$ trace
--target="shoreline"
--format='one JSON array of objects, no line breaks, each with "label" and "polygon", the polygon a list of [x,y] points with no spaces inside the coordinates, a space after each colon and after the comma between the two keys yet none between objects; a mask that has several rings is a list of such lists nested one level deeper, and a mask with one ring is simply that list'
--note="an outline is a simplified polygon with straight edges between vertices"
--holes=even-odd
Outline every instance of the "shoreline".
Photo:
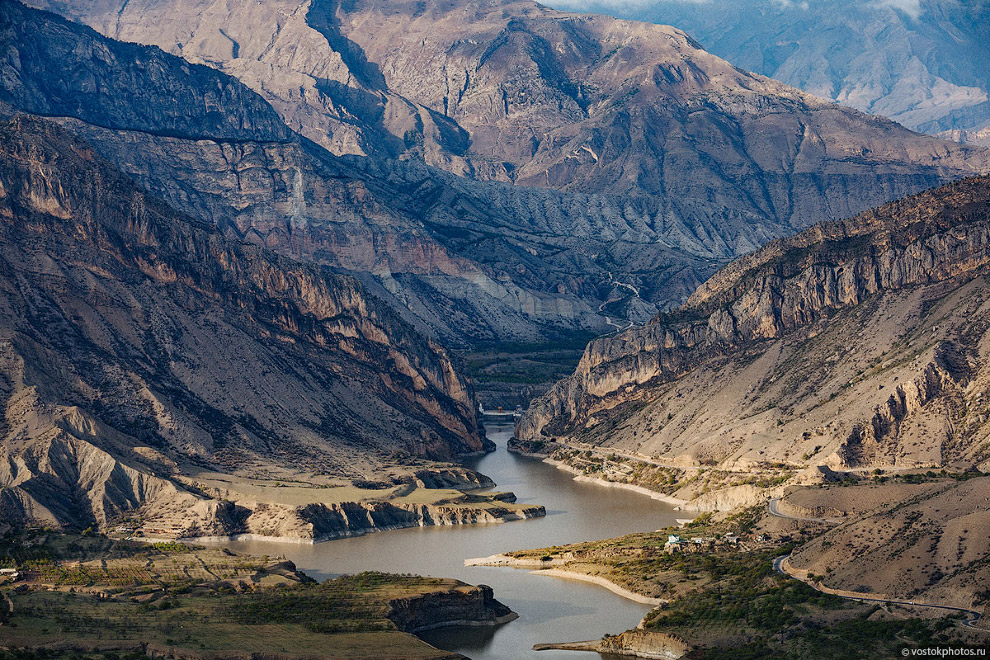
[{"label": "shoreline", "polygon": [[558,568],[531,570],[530,574],[553,577],[591,583],[605,588],[622,597],[632,601],[656,607],[665,604],[669,600],[644,596],[620,586],[603,577],[585,574]]},{"label": "shoreline", "polygon": [[701,511],[693,507],[689,506],[687,501],[657,492],[638,485],[616,482],[588,475],[577,469],[560,461],[545,457],[542,461],[556,468],[576,475],[573,480],[586,483],[592,483],[611,488],[618,488],[632,491],[647,496],[652,499],[673,505],[677,511]]},{"label": "shoreline", "polygon": [[500,553],[486,557],[478,558],[469,558],[464,560],[464,567],[471,567],[479,566],[496,567],[529,568],[543,568],[548,566],[563,565],[564,561],[560,559],[553,559],[549,561],[543,561],[539,559],[523,559]]},{"label": "shoreline", "polygon": [[491,621],[480,621],[463,619],[444,621],[431,624],[404,631],[413,634],[421,633],[448,627],[497,627],[519,618],[519,614],[515,612],[510,613],[496,618]]},{"label": "shoreline", "polygon": [[544,561],[537,559],[522,559],[503,554],[496,554],[488,557],[464,559],[465,567],[476,566],[507,567],[525,569],[531,569],[530,574],[567,579],[591,583],[602,587],[626,599],[643,604],[657,606],[670,602],[666,599],[654,598],[642,595],[625,588],[603,577],[570,571],[560,567],[566,565],[566,561],[561,559],[554,559],[550,561]]},{"label": "shoreline", "polygon": [[[454,527],[482,525],[496,525],[542,517],[546,514],[528,515],[523,511],[492,520],[438,524],[425,524],[414,522],[363,528],[316,537],[271,536],[248,533],[240,533],[228,535],[165,537],[125,537],[126,540],[149,543],[168,542],[216,544],[245,541],[256,541],[305,545],[310,545],[382,532],[419,527]],[[532,507],[537,509],[542,507]]]}]

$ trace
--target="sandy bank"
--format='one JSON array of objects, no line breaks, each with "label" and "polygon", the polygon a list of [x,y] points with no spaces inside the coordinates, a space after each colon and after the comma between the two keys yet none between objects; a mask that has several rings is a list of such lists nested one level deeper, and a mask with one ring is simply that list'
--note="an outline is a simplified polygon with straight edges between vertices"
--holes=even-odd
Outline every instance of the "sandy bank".
[{"label": "sandy bank", "polygon": [[464,566],[502,566],[518,568],[546,568],[565,564],[567,560],[556,558],[546,561],[540,559],[520,558],[513,557],[505,554],[496,554],[488,557],[478,558],[473,558],[464,560]]},{"label": "sandy bank", "polygon": [[550,568],[530,571],[534,574],[592,583],[601,586],[618,595],[632,601],[655,606],[667,603],[665,599],[647,597],[624,588],[602,577],[575,572],[557,568]]},{"label": "sandy bank", "polygon": [[465,559],[464,566],[498,566],[533,569],[532,574],[569,579],[592,583],[605,588],[620,596],[633,601],[654,606],[669,602],[663,599],[647,597],[624,588],[602,577],[589,575],[568,570],[559,567],[566,565],[568,560],[557,558],[547,561],[536,559],[522,559],[503,554],[497,554],[488,557]]},{"label": "sandy bank", "polygon": [[592,483],[611,488],[618,488],[632,491],[675,506],[677,510],[694,510],[687,501],[657,492],[637,485],[610,481],[585,474],[580,470],[560,461],[549,458],[545,458],[543,462],[565,471],[575,474],[575,481],[587,483]]}]

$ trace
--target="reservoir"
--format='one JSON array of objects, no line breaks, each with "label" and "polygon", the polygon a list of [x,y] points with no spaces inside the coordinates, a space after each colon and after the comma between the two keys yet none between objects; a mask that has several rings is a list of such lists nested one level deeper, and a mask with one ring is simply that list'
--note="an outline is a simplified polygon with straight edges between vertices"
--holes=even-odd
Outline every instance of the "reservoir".
[{"label": "reservoir", "polygon": [[593,584],[531,574],[528,570],[502,567],[464,567],[464,560],[508,551],[608,538],[628,533],[651,531],[673,524],[677,515],[670,505],[628,490],[573,481],[573,475],[538,460],[506,452],[506,443],[512,432],[512,426],[489,427],[488,436],[498,445],[495,452],[465,461],[466,465],[493,478],[499,491],[513,490],[519,502],[545,505],[547,517],[497,524],[415,528],[383,532],[311,545],[286,544],[264,541],[242,541],[230,543],[230,549],[257,554],[283,554],[315,579],[370,570],[456,578],[468,583],[492,585],[496,598],[518,613],[520,618],[497,628],[444,628],[422,634],[424,639],[435,646],[464,654],[474,660],[592,660],[599,656],[584,652],[530,650],[535,643],[598,639],[605,633],[616,634],[635,626],[651,607],[625,599]]}]

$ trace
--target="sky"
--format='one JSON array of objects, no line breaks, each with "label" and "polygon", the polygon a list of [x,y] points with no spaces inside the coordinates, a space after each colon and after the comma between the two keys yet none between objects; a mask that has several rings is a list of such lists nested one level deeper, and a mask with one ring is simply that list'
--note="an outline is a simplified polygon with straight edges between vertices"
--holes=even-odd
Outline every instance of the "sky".
[{"label": "sky", "polygon": [[[717,0],[545,0],[544,4],[560,8],[583,9],[591,7],[599,9],[613,9],[618,10],[639,9],[668,2],[703,4],[715,2]],[[890,7],[898,9],[915,18],[921,14],[921,0],[859,0],[864,5],[870,4],[880,7]],[[825,0],[772,0],[785,7],[808,9],[810,2],[821,2]],[[758,4],[762,0],[753,0],[753,4]]]}]

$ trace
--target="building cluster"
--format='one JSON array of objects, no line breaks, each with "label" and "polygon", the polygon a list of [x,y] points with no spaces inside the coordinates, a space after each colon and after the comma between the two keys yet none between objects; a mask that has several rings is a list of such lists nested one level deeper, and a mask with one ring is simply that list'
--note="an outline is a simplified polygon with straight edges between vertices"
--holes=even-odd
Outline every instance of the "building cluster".
[{"label": "building cluster", "polygon": [[740,539],[736,534],[729,532],[720,537],[711,536],[707,537],[699,537],[683,538],[678,534],[669,534],[668,539],[664,546],[664,550],[669,554],[673,554],[679,552],[698,552],[706,550],[712,550],[719,545],[727,545],[734,546],[738,545]]}]

